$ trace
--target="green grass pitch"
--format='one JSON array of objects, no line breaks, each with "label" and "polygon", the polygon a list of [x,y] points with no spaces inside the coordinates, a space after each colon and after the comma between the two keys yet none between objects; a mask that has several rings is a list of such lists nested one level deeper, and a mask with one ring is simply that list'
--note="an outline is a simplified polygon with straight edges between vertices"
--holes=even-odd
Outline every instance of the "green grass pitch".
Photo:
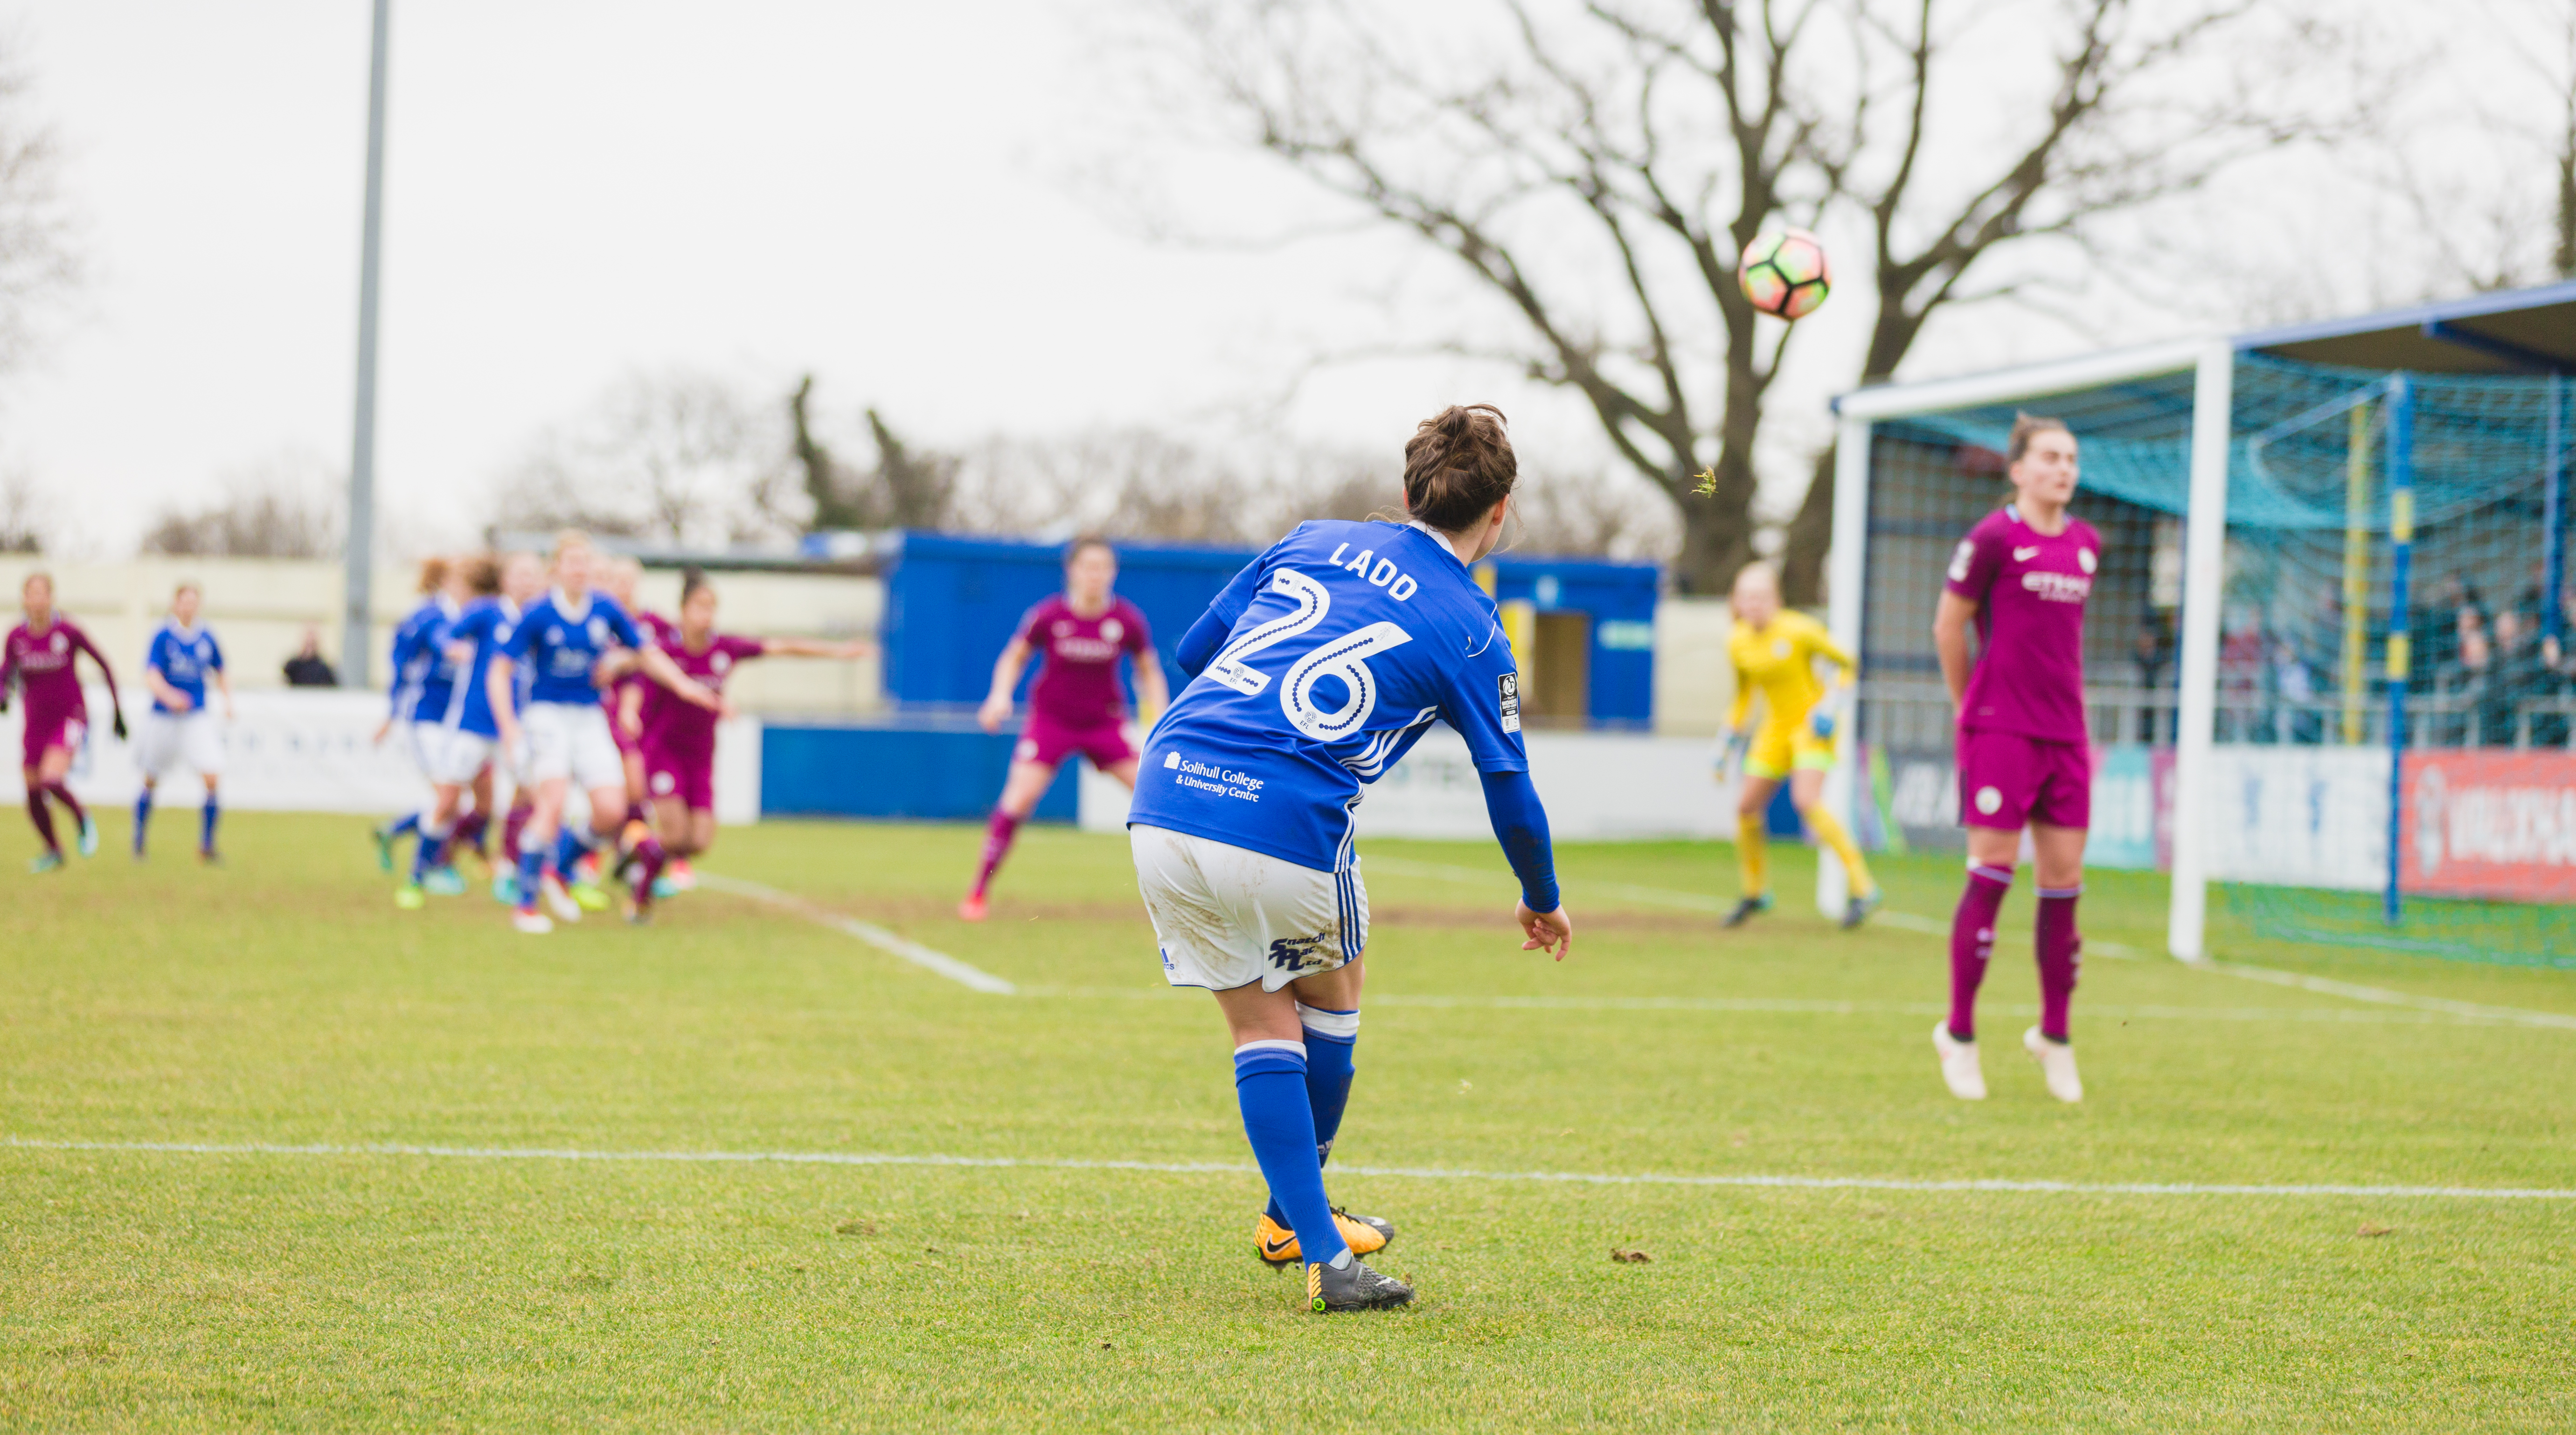
[{"label": "green grass pitch", "polygon": [[[800,915],[702,889],[645,931],[598,919],[543,940],[516,937],[486,896],[398,913],[355,819],[233,815],[225,869],[197,868],[180,811],[140,867],[119,852],[35,879],[23,824],[0,841],[0,1426],[14,1429],[183,1428],[1108,1429],[2528,1429],[2576,1426],[2576,1201],[2285,1194],[2174,1195],[1621,1184],[1340,1172],[1334,1198],[1403,1227],[1381,1265],[1419,1285],[1414,1309],[1323,1319],[1248,1252],[1258,1193],[1235,1114],[1226,1039],[1207,998],[1163,989],[1121,840],[1040,828],[1023,838],[981,928],[950,915],[981,833],[968,827],[775,824],[728,832],[706,866],[880,925],[1021,985],[1010,997],[973,992]],[[1562,966],[1518,951],[1502,863],[1487,845],[1367,843],[1374,926],[1360,1072],[1335,1169],[2576,1189],[2576,1030],[2481,1020],[2196,971],[2159,957],[2163,889],[2151,877],[2093,874],[2076,1030],[2089,1098],[2060,1107],[2016,1045],[2033,1009],[2026,881],[2014,897],[1982,1015],[1993,1100],[1972,1107],[1944,1094],[1927,1041],[1946,984],[1942,938],[1888,924],[1846,935],[1813,915],[1805,853],[1780,854],[1781,911],[1738,934],[1658,892],[1732,893],[1722,845],[1575,846],[1560,854],[1578,945]],[[2420,996],[2576,1015],[2576,976],[2228,940],[2239,960]],[[612,1153],[864,1153],[1218,1165],[1201,1172],[64,1149],[73,1142],[433,1146]],[[1945,918],[1959,878],[1951,858],[1889,863],[1895,918]]]}]

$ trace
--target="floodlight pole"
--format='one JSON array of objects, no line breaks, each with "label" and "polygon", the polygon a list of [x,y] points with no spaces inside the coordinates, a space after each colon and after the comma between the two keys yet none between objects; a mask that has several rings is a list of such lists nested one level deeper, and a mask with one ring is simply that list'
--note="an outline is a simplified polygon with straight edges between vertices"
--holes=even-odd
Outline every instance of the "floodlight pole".
[{"label": "floodlight pole", "polygon": [[[1862,654],[1866,564],[1869,466],[1872,425],[1869,419],[1847,414],[1838,418],[1835,457],[1835,488],[1827,575],[1829,632],[1836,645],[1857,658]],[[1864,790],[1859,773],[1860,705],[1856,691],[1844,711],[1834,765],[1828,770],[1821,799],[1827,811],[1839,815],[1847,830],[1859,835],[1865,829],[1855,820],[1859,794]],[[1818,853],[1817,904],[1822,915],[1838,922],[1844,915],[1850,893],[1850,875],[1829,847]]]},{"label": "floodlight pole", "polygon": [[2210,343],[2197,357],[2185,529],[2179,707],[2175,762],[2169,951],[2180,960],[2198,962],[2208,958],[2206,938],[2208,856],[2211,822],[2212,736],[2220,638],[2228,474],[2232,434],[2233,343],[2221,340]]},{"label": "floodlight pole", "polygon": [[374,0],[363,222],[358,347],[345,557],[345,582],[341,676],[347,687],[371,686],[374,468],[382,193],[390,0]]}]

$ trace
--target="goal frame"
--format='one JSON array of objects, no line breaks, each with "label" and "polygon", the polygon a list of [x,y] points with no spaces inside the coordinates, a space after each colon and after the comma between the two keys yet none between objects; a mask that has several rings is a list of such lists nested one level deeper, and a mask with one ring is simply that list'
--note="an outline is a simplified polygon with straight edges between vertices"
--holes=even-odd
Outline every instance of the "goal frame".
[{"label": "goal frame", "polygon": [[[2167,938],[2169,954],[2188,963],[2207,961],[2207,845],[2196,837],[2206,829],[2218,664],[2236,341],[2203,336],[1954,378],[1862,388],[1833,399],[1836,428],[1835,490],[1827,578],[1827,625],[1836,643],[1855,655],[1861,651],[1870,508],[1870,451],[1873,428],[1882,422],[1962,407],[2039,400],[2126,381],[2190,372],[2194,379],[2183,553],[2184,561],[2173,815],[2174,832]],[[1859,743],[1840,743],[1822,800],[1851,827],[1857,818]],[[1817,906],[1829,918],[1839,918],[1849,895],[1849,878],[1837,856],[1820,851]]]}]

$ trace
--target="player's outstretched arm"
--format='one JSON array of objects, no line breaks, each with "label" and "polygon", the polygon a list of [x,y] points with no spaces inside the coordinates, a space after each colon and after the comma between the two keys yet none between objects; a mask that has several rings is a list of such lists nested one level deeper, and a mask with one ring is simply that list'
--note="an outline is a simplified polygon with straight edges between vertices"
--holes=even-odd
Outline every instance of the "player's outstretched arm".
[{"label": "player's outstretched arm", "polygon": [[1942,676],[1954,707],[1962,702],[1970,671],[1967,630],[1978,608],[1976,601],[1946,590],[1940,597],[1933,627],[1933,634]]},{"label": "player's outstretched arm", "polygon": [[1146,647],[1135,653],[1133,658],[1140,719],[1151,725],[1168,706],[1170,694],[1158,657],[1152,648]]},{"label": "player's outstretched arm", "polygon": [[840,659],[853,659],[864,656],[876,649],[877,645],[873,639],[855,638],[836,643],[805,639],[772,637],[761,639],[762,656],[777,655]]},{"label": "player's outstretched arm", "polygon": [[1010,719],[1012,696],[1032,648],[1026,638],[1015,635],[1005,647],[996,662],[988,695],[978,712],[979,724],[988,732],[996,732]]},{"label": "player's outstretched arm", "polygon": [[636,655],[645,674],[685,701],[712,711],[721,711],[724,705],[721,696],[681,671],[667,653],[657,646],[648,646],[632,650]]},{"label": "player's outstretched arm", "polygon": [[1481,772],[1489,817],[1498,840],[1523,888],[1516,916],[1526,935],[1522,950],[1549,950],[1561,961],[1571,948],[1571,925],[1563,907],[1553,868],[1552,849],[1546,816],[1527,773],[1523,771]]},{"label": "player's outstretched arm", "polygon": [[86,633],[75,629],[74,640],[80,652],[86,653],[96,667],[109,693],[111,709],[115,719],[117,736],[121,739],[124,735],[120,693],[115,673],[105,655],[90,639]]}]

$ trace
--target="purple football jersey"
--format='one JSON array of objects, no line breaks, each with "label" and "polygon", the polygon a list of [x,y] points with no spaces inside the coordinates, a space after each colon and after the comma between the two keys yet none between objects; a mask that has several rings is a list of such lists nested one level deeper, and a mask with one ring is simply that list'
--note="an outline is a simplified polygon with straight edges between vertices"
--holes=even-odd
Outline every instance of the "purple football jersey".
[{"label": "purple football jersey", "polygon": [[2088,524],[2072,517],[2054,537],[2035,532],[2010,505],[1979,522],[1959,544],[1948,570],[1947,591],[1979,603],[1975,619],[1979,644],[1957,720],[1961,730],[2012,733],[2045,741],[2082,745],[2089,740],[2083,696],[2082,619],[2102,547],[2098,533]]},{"label": "purple football jersey", "polygon": [[1025,614],[1017,635],[1042,657],[1042,666],[1028,694],[1032,714],[1080,730],[1119,723],[1124,711],[1124,698],[1119,682],[1118,659],[1147,651],[1151,641],[1144,615],[1131,602],[1114,596],[1104,613],[1083,618],[1061,594],[1043,599]]}]

